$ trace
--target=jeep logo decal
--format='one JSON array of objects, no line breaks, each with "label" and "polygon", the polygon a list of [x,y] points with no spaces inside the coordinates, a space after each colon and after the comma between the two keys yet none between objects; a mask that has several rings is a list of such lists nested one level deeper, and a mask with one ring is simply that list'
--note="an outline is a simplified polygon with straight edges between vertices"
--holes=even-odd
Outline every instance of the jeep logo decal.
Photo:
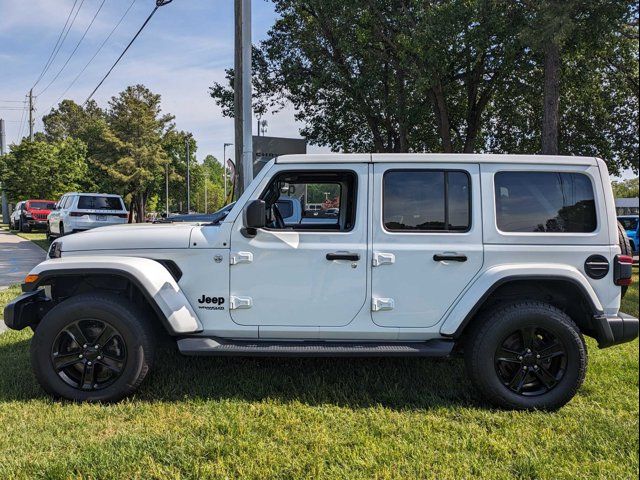
[{"label": "jeep logo decal", "polygon": [[[225,301],[225,297],[210,297],[203,294],[202,297],[197,300],[199,304],[202,305],[197,308],[201,309],[214,310],[222,310],[224,309],[223,305]],[[206,306],[203,304],[211,304],[211,306]]]}]

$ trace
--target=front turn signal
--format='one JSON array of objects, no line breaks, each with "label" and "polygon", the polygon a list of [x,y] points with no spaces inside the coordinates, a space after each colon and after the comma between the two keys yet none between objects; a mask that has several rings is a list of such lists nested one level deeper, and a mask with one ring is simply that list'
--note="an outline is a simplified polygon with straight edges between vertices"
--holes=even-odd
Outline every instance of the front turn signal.
[{"label": "front turn signal", "polygon": [[40,275],[34,274],[30,274],[26,276],[24,282],[25,284],[34,283],[38,280],[39,276]]}]

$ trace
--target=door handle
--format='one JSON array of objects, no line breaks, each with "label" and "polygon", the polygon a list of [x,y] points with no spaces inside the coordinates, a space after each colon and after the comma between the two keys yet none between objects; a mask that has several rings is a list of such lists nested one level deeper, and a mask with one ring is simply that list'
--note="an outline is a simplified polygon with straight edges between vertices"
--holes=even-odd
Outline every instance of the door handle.
[{"label": "door handle", "polygon": [[330,261],[335,260],[341,260],[358,261],[360,258],[360,254],[356,253],[348,252],[335,252],[326,254],[326,259]]},{"label": "door handle", "polygon": [[434,254],[433,256],[433,260],[436,261],[445,261],[466,262],[467,260],[467,256],[463,254]]}]

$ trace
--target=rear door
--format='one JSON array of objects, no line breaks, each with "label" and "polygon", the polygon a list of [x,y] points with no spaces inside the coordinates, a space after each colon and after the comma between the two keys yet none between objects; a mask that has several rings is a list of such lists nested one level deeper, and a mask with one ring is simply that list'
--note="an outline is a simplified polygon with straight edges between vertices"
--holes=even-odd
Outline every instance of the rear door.
[{"label": "rear door", "polygon": [[388,327],[427,327],[436,325],[483,265],[483,255],[479,171],[478,164],[459,164],[375,163],[374,169],[372,301],[372,320],[378,325]]}]

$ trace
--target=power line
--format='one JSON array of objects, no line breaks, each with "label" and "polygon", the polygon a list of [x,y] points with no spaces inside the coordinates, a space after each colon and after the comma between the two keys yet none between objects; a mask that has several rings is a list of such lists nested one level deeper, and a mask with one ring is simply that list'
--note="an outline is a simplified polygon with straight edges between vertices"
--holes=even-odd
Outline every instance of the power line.
[{"label": "power line", "polygon": [[[110,32],[100,45],[94,54],[84,66],[73,80],[57,99],[54,104],[59,102],[61,98],[65,95],[81,76],[87,68],[97,56],[107,42],[122,22],[136,2],[138,0],[133,0],[129,6]],[[50,108],[54,107],[52,104]]]},{"label": "power line", "polygon": [[76,44],[65,62],[60,69],[48,84],[36,95],[40,95],[46,91],[55,81],[64,70],[84,39],[94,22],[99,13],[105,4],[106,0],[102,0],[98,8],[90,22],[86,28],[83,34]]},{"label": "power line", "polygon": [[74,3],[68,15],[62,30],[60,33],[52,51],[49,56],[42,71],[36,81],[31,88],[33,88],[37,85],[51,65],[55,58],[68,34],[69,31],[74,23],[79,11],[82,6],[83,0],[70,25],[67,31],[67,26],[72,15],[74,11],[78,0],[74,0]]},{"label": "power line", "polygon": [[20,126],[17,140],[13,143],[18,143],[22,138],[22,133],[24,128],[25,122],[24,123],[25,118],[25,114],[27,110],[26,102],[25,101],[25,106],[23,109],[20,122]]},{"label": "power line", "polygon": [[134,42],[151,19],[159,7],[163,6],[171,2],[173,0],[156,0],[156,6],[144,22],[140,28],[126,47],[117,59],[98,84],[87,98],[83,104],[86,105],[103,83]]}]

